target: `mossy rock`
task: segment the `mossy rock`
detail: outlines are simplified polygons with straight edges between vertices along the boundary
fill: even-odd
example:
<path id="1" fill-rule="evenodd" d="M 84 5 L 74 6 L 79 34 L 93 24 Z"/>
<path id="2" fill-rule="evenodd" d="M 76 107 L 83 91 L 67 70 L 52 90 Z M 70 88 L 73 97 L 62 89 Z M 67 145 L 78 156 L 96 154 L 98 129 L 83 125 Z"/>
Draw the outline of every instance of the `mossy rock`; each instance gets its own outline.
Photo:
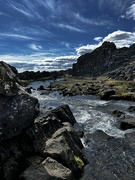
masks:
<path id="1" fill-rule="evenodd" d="M 74 158 L 77 164 L 77 167 L 82 170 L 83 169 L 85 165 L 83 161 L 80 157 L 74 156 Z"/>

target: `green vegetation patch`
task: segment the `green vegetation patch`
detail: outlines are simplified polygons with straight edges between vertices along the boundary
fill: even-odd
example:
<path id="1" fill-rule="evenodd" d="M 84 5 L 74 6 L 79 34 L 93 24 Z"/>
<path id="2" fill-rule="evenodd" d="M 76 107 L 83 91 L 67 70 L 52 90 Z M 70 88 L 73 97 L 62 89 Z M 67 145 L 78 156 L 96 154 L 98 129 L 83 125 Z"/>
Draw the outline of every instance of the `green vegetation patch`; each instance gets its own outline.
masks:
<path id="1" fill-rule="evenodd" d="M 76 156 L 74 156 L 74 158 L 76 162 L 79 169 L 82 169 L 85 165 L 81 158 Z"/>

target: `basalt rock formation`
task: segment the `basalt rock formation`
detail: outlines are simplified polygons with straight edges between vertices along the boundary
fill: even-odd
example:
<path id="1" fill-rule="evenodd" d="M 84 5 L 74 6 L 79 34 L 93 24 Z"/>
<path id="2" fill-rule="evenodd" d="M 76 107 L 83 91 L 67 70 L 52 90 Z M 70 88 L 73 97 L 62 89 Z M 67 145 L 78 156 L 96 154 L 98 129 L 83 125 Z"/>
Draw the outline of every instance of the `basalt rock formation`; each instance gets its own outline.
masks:
<path id="1" fill-rule="evenodd" d="M 110 42 L 104 42 L 103 44 L 92 52 L 81 56 L 78 58 L 77 63 L 73 64 L 73 67 L 72 72 L 74 76 L 90 76 L 95 77 L 99 76 L 106 75 L 115 79 L 133 80 L 135 76 L 135 44 L 134 44 L 130 47 L 129 48 L 125 47 L 118 49 L 116 47 L 114 43 Z"/>

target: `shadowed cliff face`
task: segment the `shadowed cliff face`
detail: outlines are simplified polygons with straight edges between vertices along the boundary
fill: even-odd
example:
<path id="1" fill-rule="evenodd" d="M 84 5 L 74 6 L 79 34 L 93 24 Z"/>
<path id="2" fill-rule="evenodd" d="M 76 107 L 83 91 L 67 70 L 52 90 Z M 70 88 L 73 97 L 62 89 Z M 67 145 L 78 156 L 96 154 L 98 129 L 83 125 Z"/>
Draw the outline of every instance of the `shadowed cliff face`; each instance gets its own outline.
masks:
<path id="1" fill-rule="evenodd" d="M 123 47 L 125 48 L 117 49 L 114 43 L 106 42 L 104 42 L 99 48 L 95 49 L 92 53 L 88 53 L 79 57 L 77 63 L 75 64 L 73 64 L 73 75 L 78 76 L 86 76 L 86 75 L 95 77 L 96 76 L 100 76 L 106 74 L 113 77 L 113 76 L 123 79 L 133 79 L 133 70 L 134 72 L 133 66 L 129 65 L 132 64 L 135 62 L 135 45 L 133 45 L 129 48 Z M 123 72 L 124 73 L 123 76 L 120 76 Z M 118 75 L 116 76 L 116 73 L 117 75 L 119 71 L 119 76 Z M 113 70 L 115 70 L 116 71 L 112 73 Z M 129 75 L 129 76 L 127 75 L 128 73 Z"/>

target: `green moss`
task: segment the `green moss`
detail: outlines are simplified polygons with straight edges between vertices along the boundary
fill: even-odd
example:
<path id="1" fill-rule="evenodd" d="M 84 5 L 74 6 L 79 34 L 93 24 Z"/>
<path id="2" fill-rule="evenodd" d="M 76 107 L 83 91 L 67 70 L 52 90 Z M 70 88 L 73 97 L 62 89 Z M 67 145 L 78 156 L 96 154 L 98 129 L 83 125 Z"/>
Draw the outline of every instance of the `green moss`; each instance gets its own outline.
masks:
<path id="1" fill-rule="evenodd" d="M 79 169 L 82 169 L 84 167 L 84 163 L 82 159 L 80 157 L 74 156 L 74 158 L 76 162 Z"/>

